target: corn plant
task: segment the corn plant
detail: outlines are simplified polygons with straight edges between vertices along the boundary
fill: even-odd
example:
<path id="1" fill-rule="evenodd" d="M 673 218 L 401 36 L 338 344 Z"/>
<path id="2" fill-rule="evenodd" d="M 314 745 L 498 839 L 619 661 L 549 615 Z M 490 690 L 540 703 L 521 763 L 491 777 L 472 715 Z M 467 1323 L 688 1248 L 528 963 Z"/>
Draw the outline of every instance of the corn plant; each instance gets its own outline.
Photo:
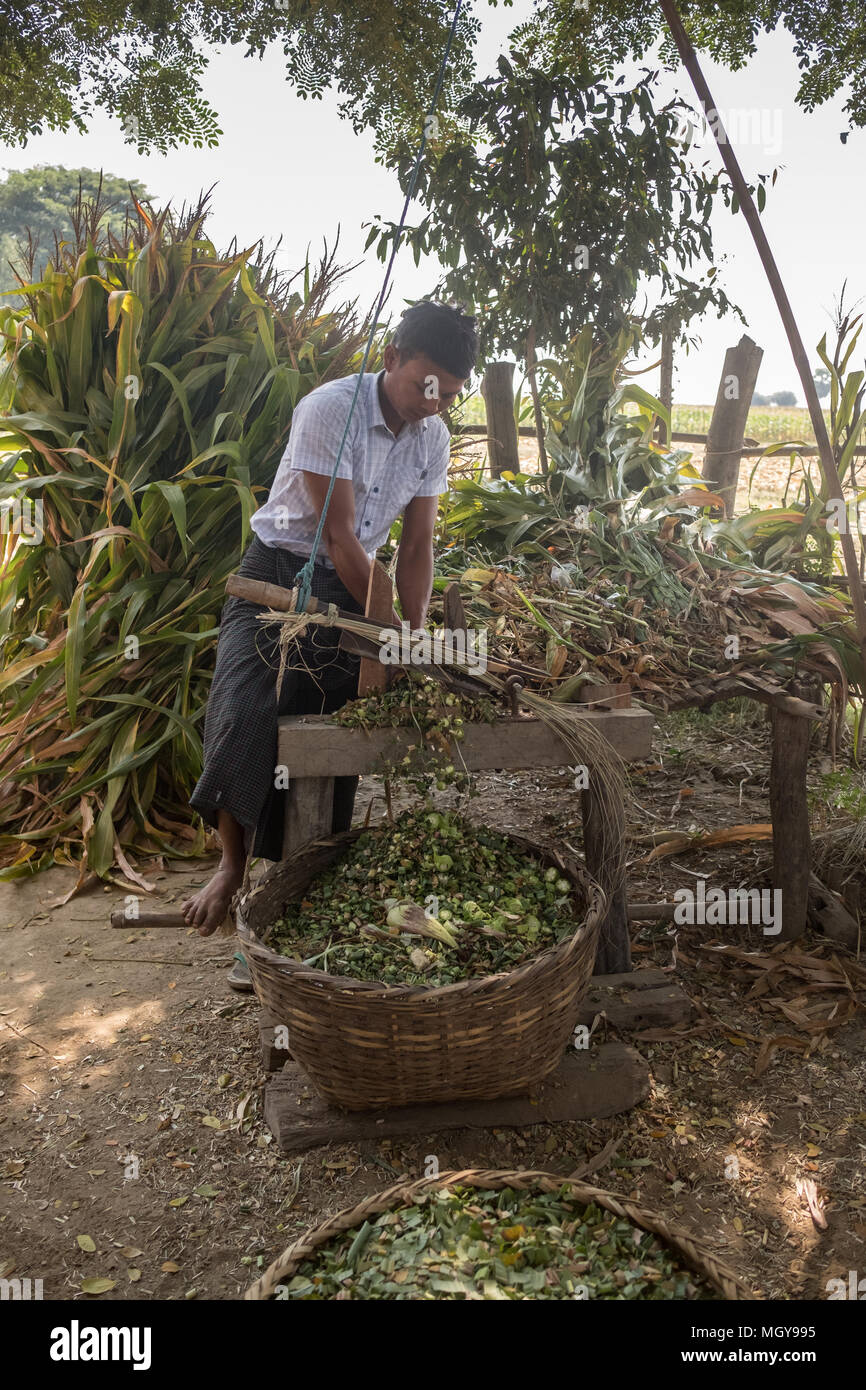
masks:
<path id="1" fill-rule="evenodd" d="M 193 827 L 186 802 L 201 769 L 203 720 L 226 577 L 238 564 L 250 535 L 249 518 L 268 493 L 298 399 L 325 380 L 358 369 L 365 332 L 351 304 L 329 310 L 327 302 L 340 275 L 331 252 L 298 288 L 255 248 L 219 254 L 203 233 L 204 205 L 179 215 L 140 213 L 122 239 L 98 234 L 97 207 L 80 215 L 74 244 L 60 245 L 42 280 L 23 285 L 0 311 L 0 504 L 41 503 L 41 535 L 6 526 L 0 581 L 0 711 L 1 878 L 19 877 L 53 862 L 77 862 L 79 887 L 88 873 L 142 882 L 128 856 L 137 850 L 194 856 L 205 847 L 204 826 Z"/>
<path id="2" fill-rule="evenodd" d="M 833 570 L 842 568 L 836 545 L 838 530 L 838 511 L 845 511 L 843 524 L 848 525 L 847 498 L 831 499 L 830 486 L 817 459 L 817 478 L 813 478 L 802 450 L 809 446 L 799 441 L 769 446 L 760 458 L 783 452 L 791 455 L 791 470 L 785 492 L 786 504 L 779 508 L 752 510 L 720 524 L 714 531 L 714 540 L 732 553 L 749 554 L 758 563 L 769 569 L 794 569 L 801 573 L 829 576 Z M 851 510 L 859 545 L 861 580 L 866 562 L 866 538 L 862 529 L 860 504 L 866 496 L 866 490 L 858 476 L 856 450 L 866 430 L 866 374 L 862 369 L 848 370 L 861 333 L 863 317 L 845 312 L 840 300 L 837 316 L 837 338 L 831 359 L 825 333 L 816 351 L 828 371 L 830 383 L 828 432 L 839 479 L 855 506 Z M 787 504 L 787 494 L 797 459 L 799 466 L 799 481 L 794 502 Z"/>

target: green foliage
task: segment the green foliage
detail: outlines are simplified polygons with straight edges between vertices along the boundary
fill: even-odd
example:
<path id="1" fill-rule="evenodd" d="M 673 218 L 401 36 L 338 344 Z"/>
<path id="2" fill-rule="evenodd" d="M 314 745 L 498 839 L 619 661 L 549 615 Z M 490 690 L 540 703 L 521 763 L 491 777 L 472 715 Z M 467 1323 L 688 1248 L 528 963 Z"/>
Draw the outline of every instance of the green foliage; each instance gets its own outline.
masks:
<path id="1" fill-rule="evenodd" d="M 0 83 L 5 97 L 0 110 L 0 141 L 19 144 L 46 129 L 86 128 L 100 109 L 121 120 L 129 142 L 141 150 L 164 151 L 181 143 L 215 146 L 221 133 L 216 113 L 202 95 L 201 84 L 212 47 L 242 46 L 246 55 L 261 57 L 268 46 L 279 43 L 285 58 L 287 79 L 303 97 L 320 98 L 327 89 L 338 91 L 341 112 L 357 128 L 375 128 L 381 145 L 387 144 L 398 127 L 415 120 L 432 95 L 432 68 L 443 52 L 453 12 L 452 0 L 416 0 L 396 6 L 388 0 L 371 0 L 361 8 L 351 0 L 245 0 L 147 0 L 89 0 L 88 5 L 51 0 L 32 0 L 16 8 L 0 45 Z M 459 25 L 443 96 L 446 107 L 470 76 L 472 41 L 479 26 L 468 5 Z"/>
<path id="2" fill-rule="evenodd" d="M 866 8 L 849 0 L 679 0 L 678 8 L 695 49 L 735 71 L 746 66 L 754 54 L 760 34 L 783 28 L 791 37 L 800 77 L 796 100 L 808 112 L 837 95 L 846 95 L 844 110 L 852 126 L 866 126 Z M 580 7 L 571 0 L 538 0 L 534 16 L 520 31 L 526 41 L 533 40 L 543 51 L 588 57 L 599 72 L 611 74 L 619 63 L 629 58 L 640 61 L 661 40 L 663 58 L 673 66 L 680 64 L 657 0 L 590 0 Z"/>
<path id="3" fill-rule="evenodd" d="M 666 321 L 686 322 L 713 305 L 720 314 L 733 307 L 716 283 L 712 263 L 704 279 L 689 280 L 683 272 L 713 258 L 709 220 L 716 196 L 730 197 L 726 179 L 696 167 L 677 135 L 685 105 L 675 100 L 657 108 L 654 98 L 655 75 L 647 72 L 631 86 L 599 80 L 588 67 L 554 58 L 545 66 L 534 66 L 522 52 L 499 58 L 497 76 L 471 86 L 455 108 L 460 130 L 447 140 L 433 141 L 418 178 L 417 195 L 427 214 L 404 234 L 416 257 L 434 252 L 447 268 L 437 287 L 438 295 L 474 304 L 481 314 L 481 350 L 484 357 L 513 353 L 532 362 L 535 349 L 559 352 L 582 325 L 591 324 L 597 338 L 614 338 L 633 325 L 631 316 L 640 286 L 653 278 L 661 283 L 661 304 L 643 320 L 644 334 L 655 341 Z M 375 221 L 368 238 L 384 261 L 397 234 L 396 223 Z M 394 159 L 404 189 L 414 165 L 414 140 L 409 132 Z"/>
<path id="4" fill-rule="evenodd" d="M 842 812 L 859 820 L 866 820 L 866 789 L 860 776 L 850 768 L 842 768 L 832 772 L 821 774 L 818 787 L 810 789 L 809 796 L 810 805 L 813 811 L 821 807 L 824 811 Z"/>
<path id="5" fill-rule="evenodd" d="M 0 502 L 27 497 L 43 503 L 43 535 L 34 545 L 5 534 L 6 562 L 0 574 L 1 713 L 0 778 L 5 876 L 15 876 L 86 849 L 80 866 L 105 877 L 130 847 L 166 848 L 172 832 L 203 846 L 203 830 L 190 831 L 186 801 L 201 769 L 201 728 L 226 577 L 237 566 L 249 537 L 249 520 L 272 481 L 298 399 L 326 379 L 358 370 L 365 333 L 351 306 L 330 310 L 326 303 L 340 274 L 330 256 L 299 292 L 248 251 L 220 255 L 204 234 L 201 208 L 175 221 L 166 213 L 140 221 L 131 240 L 101 239 L 65 249 L 41 281 L 18 293 L 24 307 L 0 309 L 3 372 L 0 376 Z"/>
<path id="6" fill-rule="evenodd" d="M 164 150 L 182 143 L 215 145 L 220 134 L 218 118 L 200 91 L 210 48 L 242 45 L 248 56 L 261 56 L 271 43 L 282 46 L 287 78 L 301 95 L 319 99 L 328 88 L 338 92 L 341 112 L 358 128 L 375 129 L 380 152 L 387 155 L 408 128 L 416 129 L 431 97 L 433 68 L 444 48 L 454 0 L 372 0 L 360 7 L 352 0 L 191 0 L 89 0 L 87 6 L 65 0 L 30 0 L 4 10 L 0 63 L 0 140 L 19 144 L 47 129 L 85 129 L 100 109 L 122 120 L 129 140 L 141 150 Z M 800 72 L 799 102 L 807 111 L 844 91 L 851 125 L 866 125 L 866 10 L 850 0 L 682 0 L 679 6 L 696 47 L 734 69 L 750 61 L 760 32 L 783 26 L 791 35 Z M 610 76 L 628 56 L 641 60 L 666 33 L 658 0 L 535 0 L 533 17 L 514 34 L 543 63 L 552 54 L 571 66 L 588 62 L 599 77 Z M 466 2 L 463 8 L 440 107 L 446 127 L 473 70 L 472 46 L 482 17 L 497 0 Z M 663 55 L 674 60 L 669 40 Z"/>
<path id="7" fill-rule="evenodd" d="M 131 195 L 140 201 L 149 201 L 149 195 L 142 184 L 135 180 L 129 181 L 88 168 L 68 169 L 62 166 L 41 165 L 22 171 L 10 171 L 0 187 L 0 285 L 12 283 L 7 262 L 20 274 L 38 278 L 45 267 L 48 255 L 54 251 L 54 237 L 69 241 L 75 238 L 75 213 L 83 201 L 99 202 L 101 209 L 100 228 L 120 233 L 128 216 L 136 215 Z M 28 264 L 27 243 L 39 251 L 32 264 Z"/>
<path id="8" fill-rule="evenodd" d="M 584 558 L 607 564 L 632 545 L 636 565 L 655 577 L 654 582 L 667 593 L 662 559 L 652 542 L 664 517 L 682 514 L 691 523 L 701 494 L 695 491 L 690 506 L 681 501 L 682 488 L 692 489 L 700 480 L 687 452 L 660 448 L 651 441 L 656 418 L 669 419 L 662 403 L 635 384 L 621 380 L 622 361 L 632 337 L 626 330 L 612 346 L 594 344 L 589 326 L 576 335 L 561 361 L 544 361 L 543 406 L 548 427 L 545 441 L 551 466 L 548 474 L 504 474 L 500 480 L 458 479 L 453 485 L 443 517 L 443 528 L 450 540 L 466 545 L 484 544 L 486 553 L 496 557 L 522 555 L 548 560 L 547 548 L 573 547 L 577 564 Z M 637 407 L 637 413 L 625 414 L 627 403 Z"/>

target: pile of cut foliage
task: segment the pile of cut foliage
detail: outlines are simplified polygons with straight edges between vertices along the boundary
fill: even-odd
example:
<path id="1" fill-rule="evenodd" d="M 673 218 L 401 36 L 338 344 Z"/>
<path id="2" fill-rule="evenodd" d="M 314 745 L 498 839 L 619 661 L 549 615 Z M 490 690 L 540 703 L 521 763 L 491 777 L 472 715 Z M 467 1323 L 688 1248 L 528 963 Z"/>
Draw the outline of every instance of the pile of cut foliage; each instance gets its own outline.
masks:
<path id="1" fill-rule="evenodd" d="M 594 1204 L 578 1201 L 565 1184 L 560 1192 L 519 1192 L 510 1188 L 489 1191 L 457 1186 L 421 1197 L 416 1203 L 389 1209 L 355 1229 L 337 1235 L 300 1263 L 294 1276 L 283 1285 L 285 1298 L 304 1301 L 339 1299 L 489 1300 L 550 1299 L 654 1300 L 711 1299 L 718 1297 L 707 1284 L 682 1266 L 675 1254 L 660 1240 Z"/>
<path id="2" fill-rule="evenodd" d="M 362 833 L 343 859 L 312 886 L 307 897 L 289 909 L 270 931 L 267 944 L 287 955 L 334 975 L 392 985 L 441 986 L 509 970 L 574 933 L 578 926 L 570 881 L 559 872 L 520 850 L 505 836 L 470 824 L 454 813 L 436 812 L 429 806 Z"/>
<path id="3" fill-rule="evenodd" d="M 328 307 L 339 273 L 331 254 L 297 289 L 254 249 L 221 255 L 203 233 L 204 207 L 179 215 L 141 213 L 122 239 L 99 233 L 100 208 L 80 208 L 76 245 L 61 245 L 41 281 L 23 286 L 0 311 L 0 503 L 32 501 L 30 533 L 21 543 L 10 528 L 0 578 L 0 712 L 3 728 L 0 738 L 0 878 L 20 877 L 52 863 L 76 863 L 79 888 L 89 873 L 145 885 L 126 856 L 138 851 L 199 855 L 205 846 L 204 826 L 190 826 L 187 799 L 201 770 L 202 726 L 227 575 L 237 567 L 250 538 L 249 518 L 267 496 L 298 400 L 323 381 L 358 370 L 367 330 L 351 306 Z"/>

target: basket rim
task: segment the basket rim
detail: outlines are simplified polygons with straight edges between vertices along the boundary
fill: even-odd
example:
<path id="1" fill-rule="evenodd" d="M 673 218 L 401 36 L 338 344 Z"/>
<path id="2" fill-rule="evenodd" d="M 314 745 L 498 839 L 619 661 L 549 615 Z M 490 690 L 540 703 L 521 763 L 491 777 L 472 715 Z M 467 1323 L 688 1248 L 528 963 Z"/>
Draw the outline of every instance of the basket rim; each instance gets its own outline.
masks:
<path id="1" fill-rule="evenodd" d="M 486 990 L 492 983 L 506 980 L 522 982 L 526 976 L 564 961 L 582 944 L 587 934 L 598 931 L 607 905 L 604 891 L 575 858 L 564 858 L 557 849 L 543 847 L 522 835 L 501 832 L 506 838 L 533 848 L 540 858 L 556 863 L 586 894 L 586 910 L 577 928 L 569 937 L 552 945 L 511 970 L 465 979 L 441 986 L 409 985 L 388 985 L 330 974 L 282 955 L 263 943 L 247 922 L 247 910 L 270 876 L 276 878 L 286 865 L 317 848 L 352 843 L 369 827 L 360 827 L 329 836 L 319 837 L 303 846 L 291 856 L 275 865 L 238 904 L 236 929 L 252 965 L 273 965 L 286 977 L 303 977 L 304 982 L 332 991 L 363 996 L 365 1002 L 387 999 L 389 1004 L 423 1000 L 438 1001 L 444 998 Z"/>
<path id="2" fill-rule="evenodd" d="M 521 1190 L 559 1191 L 564 1185 L 571 1188 L 577 1201 L 588 1203 L 593 1202 L 614 1214 L 655 1235 L 674 1249 L 688 1267 L 700 1275 L 729 1301 L 751 1301 L 758 1297 L 744 1281 L 700 1239 L 658 1213 L 615 1192 L 585 1183 L 578 1177 L 568 1177 L 543 1170 L 471 1169 L 449 1170 L 434 1177 L 398 1183 L 369 1196 L 311 1227 L 287 1247 L 244 1294 L 244 1300 L 259 1301 L 269 1299 L 283 1279 L 290 1277 L 301 1262 L 332 1238 L 397 1205 L 411 1205 L 429 1192 L 463 1186 L 491 1189 L 511 1187 Z"/>

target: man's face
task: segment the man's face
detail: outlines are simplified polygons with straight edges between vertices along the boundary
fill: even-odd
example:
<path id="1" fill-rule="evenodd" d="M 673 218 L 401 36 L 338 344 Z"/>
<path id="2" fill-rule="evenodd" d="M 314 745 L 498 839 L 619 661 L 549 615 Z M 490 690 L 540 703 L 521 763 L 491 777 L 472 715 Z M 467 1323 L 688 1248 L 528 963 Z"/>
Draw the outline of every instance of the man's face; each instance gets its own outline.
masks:
<path id="1" fill-rule="evenodd" d="M 411 423 L 436 414 L 451 406 L 465 385 L 465 379 L 452 376 L 425 355 L 418 355 L 400 363 L 393 344 L 387 344 L 384 354 L 385 376 L 383 384 L 390 404 L 404 422 Z"/>

